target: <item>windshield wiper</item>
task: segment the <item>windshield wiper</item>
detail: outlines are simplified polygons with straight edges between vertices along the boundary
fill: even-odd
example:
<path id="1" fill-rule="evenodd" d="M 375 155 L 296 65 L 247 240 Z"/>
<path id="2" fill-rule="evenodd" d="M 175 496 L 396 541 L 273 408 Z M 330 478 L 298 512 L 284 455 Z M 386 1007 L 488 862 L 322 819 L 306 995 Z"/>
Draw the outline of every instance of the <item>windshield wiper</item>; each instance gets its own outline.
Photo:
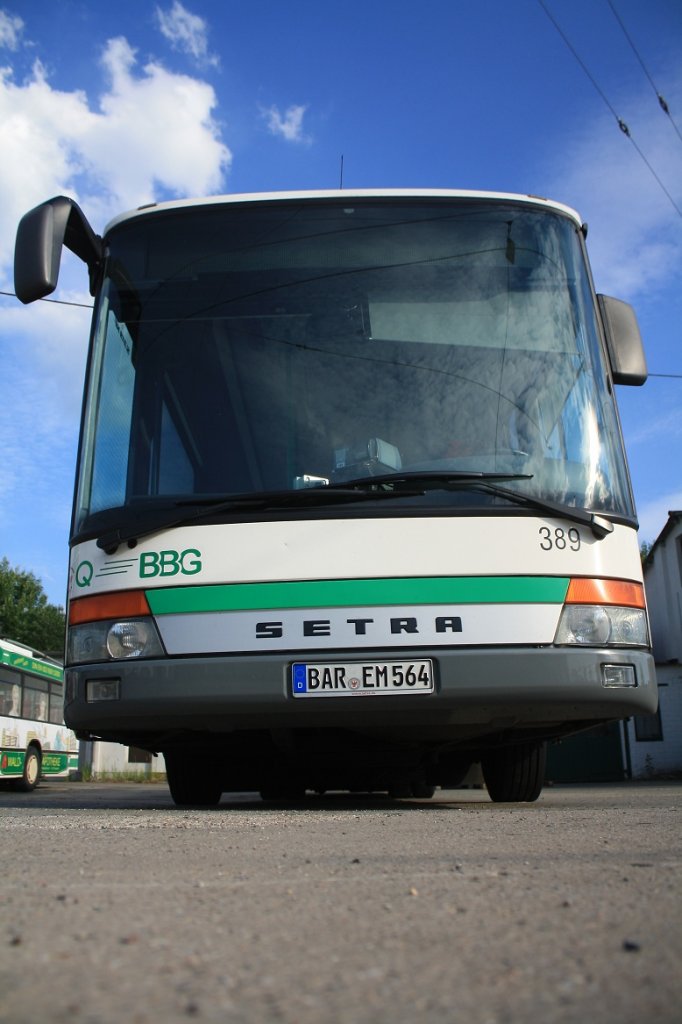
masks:
<path id="1" fill-rule="evenodd" d="M 384 478 L 366 477 L 360 480 L 301 489 L 237 494 L 227 498 L 223 495 L 174 501 L 171 508 L 165 508 L 162 512 L 155 510 L 153 515 L 138 518 L 137 522 L 105 531 L 97 539 L 97 546 L 111 554 L 120 544 L 143 537 L 158 531 L 192 524 L 202 519 L 230 512 L 250 512 L 280 509 L 312 507 L 405 497 L 420 496 L 425 493 L 424 488 L 420 486 L 397 489 L 382 486 Z M 193 512 L 179 512 L 178 508 L 193 507 Z"/>
<path id="2" fill-rule="evenodd" d="M 280 509 L 292 509 L 398 498 L 423 496 L 429 490 L 479 490 L 504 499 L 513 504 L 537 509 L 552 516 L 571 520 L 588 527 L 599 540 L 613 531 L 613 523 L 586 510 L 549 501 L 501 486 L 502 482 L 531 479 L 532 474 L 483 472 L 406 471 L 351 479 L 347 481 L 294 490 L 259 492 L 178 500 L 171 507 L 140 518 L 134 523 L 104 531 L 97 539 L 97 546 L 110 554 L 121 544 L 167 529 L 193 524 L 203 519 L 231 512 L 253 512 Z M 186 506 L 192 506 L 193 512 L 177 511 Z"/>
<path id="3" fill-rule="evenodd" d="M 406 483 L 412 485 L 417 485 L 426 489 L 448 488 L 449 483 L 453 485 L 492 481 L 503 481 L 532 479 L 533 474 L 492 472 L 482 471 L 444 471 L 434 470 L 412 471 L 407 470 L 401 472 L 383 473 L 370 477 L 364 477 L 354 478 L 337 485 L 332 484 L 331 487 L 357 487 L 369 484 L 394 484 Z"/>
<path id="4" fill-rule="evenodd" d="M 614 526 L 609 520 L 584 509 L 555 502 L 500 486 L 499 482 L 506 481 L 532 479 L 532 474 L 514 474 L 475 472 L 406 471 L 383 475 L 372 478 L 375 483 L 392 484 L 396 487 L 403 484 L 411 487 L 418 485 L 426 490 L 432 488 L 450 490 L 469 489 L 478 489 L 503 498 L 514 504 L 540 510 L 552 516 L 567 519 L 588 527 L 596 538 L 601 539 L 613 532 Z M 354 485 L 359 482 L 354 480 L 346 483 Z"/>

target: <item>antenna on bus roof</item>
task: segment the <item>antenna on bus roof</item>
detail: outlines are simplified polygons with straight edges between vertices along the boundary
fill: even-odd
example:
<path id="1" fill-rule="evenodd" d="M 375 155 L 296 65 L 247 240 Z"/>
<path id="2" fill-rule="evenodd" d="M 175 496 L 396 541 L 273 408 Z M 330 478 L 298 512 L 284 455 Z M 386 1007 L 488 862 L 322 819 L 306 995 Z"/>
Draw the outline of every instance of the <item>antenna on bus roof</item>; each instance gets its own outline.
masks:
<path id="1" fill-rule="evenodd" d="M 344 157 L 341 153 L 340 162 L 340 180 L 339 187 L 341 191 L 343 188 L 343 173 Z"/>

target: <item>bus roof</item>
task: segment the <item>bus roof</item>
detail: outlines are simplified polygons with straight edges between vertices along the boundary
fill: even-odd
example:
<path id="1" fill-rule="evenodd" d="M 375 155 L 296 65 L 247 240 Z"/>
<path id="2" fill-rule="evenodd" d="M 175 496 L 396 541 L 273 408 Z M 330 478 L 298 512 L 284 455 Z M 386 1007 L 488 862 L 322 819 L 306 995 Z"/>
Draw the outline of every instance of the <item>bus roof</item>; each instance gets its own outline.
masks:
<path id="1" fill-rule="evenodd" d="M 352 200 L 356 198 L 395 199 L 460 199 L 519 203 L 537 207 L 543 207 L 570 217 L 580 229 L 583 223 L 579 214 L 569 206 L 536 195 L 466 190 L 428 189 L 345 189 L 333 190 L 274 192 L 230 194 L 146 204 L 135 209 L 118 215 L 107 224 L 104 234 L 122 222 L 153 213 L 213 205 L 242 204 L 256 202 L 274 202 L 292 200 L 299 201 L 333 199 Z"/>
<path id="2" fill-rule="evenodd" d="M 60 681 L 63 679 L 63 667 L 59 662 L 40 652 L 36 652 L 24 645 L 0 636 L 0 663 L 31 674 Z"/>

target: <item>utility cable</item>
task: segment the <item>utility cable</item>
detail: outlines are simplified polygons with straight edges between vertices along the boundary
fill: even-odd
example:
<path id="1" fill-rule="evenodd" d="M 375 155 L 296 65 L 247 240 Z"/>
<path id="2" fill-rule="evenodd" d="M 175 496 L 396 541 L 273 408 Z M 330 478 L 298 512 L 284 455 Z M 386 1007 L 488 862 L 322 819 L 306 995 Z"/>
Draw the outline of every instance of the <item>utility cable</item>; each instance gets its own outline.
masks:
<path id="1" fill-rule="evenodd" d="M 579 55 L 543 0 L 538 0 L 538 2 L 573 56 L 618 123 L 622 131 L 624 124 L 616 111 Z"/>
<path id="2" fill-rule="evenodd" d="M 55 304 L 59 304 L 63 305 L 89 309 L 93 309 L 93 305 L 89 304 L 57 299 L 42 298 L 38 301 L 43 301 Z M 16 294 L 8 291 L 0 290 L 0 295 L 8 297 L 17 298 Z"/>
<path id="3" fill-rule="evenodd" d="M 670 111 L 668 103 L 658 89 L 655 83 L 624 24 L 611 0 L 607 0 L 613 14 L 619 24 L 643 71 L 652 87 L 658 101 L 660 107 L 668 117 L 676 133 L 682 142 L 682 135 Z"/>
<path id="4" fill-rule="evenodd" d="M 567 47 L 590 81 L 615 119 L 620 129 L 632 143 L 636 151 L 647 167 L 659 186 L 671 203 L 678 215 L 682 220 L 682 211 L 639 146 L 635 141 L 626 122 L 620 117 L 606 95 L 596 81 L 559 25 L 543 0 L 538 0 L 538 2 L 562 39 Z"/>

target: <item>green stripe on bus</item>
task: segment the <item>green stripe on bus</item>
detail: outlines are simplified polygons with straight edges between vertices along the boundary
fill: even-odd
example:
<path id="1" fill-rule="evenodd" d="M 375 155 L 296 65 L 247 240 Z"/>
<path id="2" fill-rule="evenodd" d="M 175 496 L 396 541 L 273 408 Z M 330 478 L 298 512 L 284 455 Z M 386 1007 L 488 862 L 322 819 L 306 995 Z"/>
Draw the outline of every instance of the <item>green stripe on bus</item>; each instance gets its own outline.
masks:
<path id="1" fill-rule="evenodd" d="M 152 613 L 157 615 L 210 612 L 298 608 L 443 604 L 562 604 L 566 595 L 569 579 L 564 577 L 435 577 L 379 579 L 302 581 L 270 583 L 248 583 L 149 589 L 146 594 Z"/>
<path id="2" fill-rule="evenodd" d="M 0 777 L 8 777 L 21 776 L 23 772 L 25 753 L 23 750 L 2 750 L 0 753 Z"/>
<path id="3" fill-rule="evenodd" d="M 32 657 L 8 651 L 4 649 L 0 649 L 0 664 L 4 664 L 21 671 L 40 676 L 57 680 L 62 681 L 64 677 L 64 672 L 59 666 L 46 663 Z"/>
<path id="4" fill-rule="evenodd" d="M 69 766 L 69 754 L 66 752 L 52 752 L 43 754 L 41 766 L 42 773 L 46 775 L 58 774 L 66 772 Z"/>

